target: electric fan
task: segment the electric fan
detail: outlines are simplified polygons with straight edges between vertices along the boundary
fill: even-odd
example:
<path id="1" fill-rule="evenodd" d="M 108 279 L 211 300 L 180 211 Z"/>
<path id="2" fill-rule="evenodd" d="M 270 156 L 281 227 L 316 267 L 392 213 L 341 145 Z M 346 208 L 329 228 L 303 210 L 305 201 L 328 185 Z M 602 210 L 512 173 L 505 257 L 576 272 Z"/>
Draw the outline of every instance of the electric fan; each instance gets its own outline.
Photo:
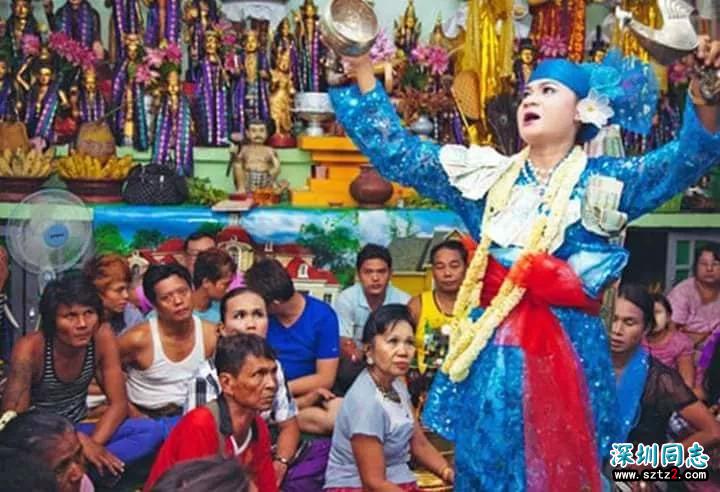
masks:
<path id="1" fill-rule="evenodd" d="M 91 244 L 92 238 L 92 213 L 76 195 L 61 189 L 45 189 L 29 195 L 13 209 L 7 223 L 6 231 L 8 252 L 28 273 L 37 274 L 41 293 L 47 283 L 55 278 L 57 274 L 73 267 L 83 258 Z"/>

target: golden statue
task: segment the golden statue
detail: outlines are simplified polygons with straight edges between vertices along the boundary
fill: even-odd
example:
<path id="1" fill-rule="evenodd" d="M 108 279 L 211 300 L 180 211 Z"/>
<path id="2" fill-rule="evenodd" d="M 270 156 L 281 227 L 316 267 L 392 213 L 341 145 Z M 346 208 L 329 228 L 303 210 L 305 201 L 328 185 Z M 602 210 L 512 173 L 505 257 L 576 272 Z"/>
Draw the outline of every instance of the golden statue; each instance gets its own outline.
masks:
<path id="1" fill-rule="evenodd" d="M 277 59 L 277 64 L 276 68 L 271 70 L 271 92 L 269 100 L 270 106 L 270 114 L 275 126 L 275 133 L 270 138 L 269 143 L 274 147 L 280 147 L 287 148 L 295 146 L 295 140 L 291 135 L 292 126 L 291 111 L 293 98 L 295 93 L 295 89 L 292 82 L 290 49 L 286 49 L 279 52 Z"/>
<path id="2" fill-rule="evenodd" d="M 440 14 L 438 14 L 435 24 L 431 33 L 429 41 L 429 45 L 433 46 L 437 46 L 445 49 L 450 51 L 452 45 L 450 39 L 446 37 L 443 29 L 442 22 L 442 18 Z"/>
<path id="3" fill-rule="evenodd" d="M 121 60 L 113 78 L 111 100 L 110 107 L 118 110 L 113 116 L 114 132 L 120 145 L 133 145 L 136 150 L 146 150 L 149 145 L 145 106 L 144 102 L 145 92 L 143 84 L 139 83 L 134 76 L 136 69 L 142 62 L 141 53 L 142 43 L 139 33 L 129 33 L 122 36 L 125 49 L 125 58 Z"/>
<path id="4" fill-rule="evenodd" d="M 37 67 L 43 65 L 52 65 L 51 61 L 52 55 L 48 45 L 46 43 L 42 43 L 37 55 L 29 57 L 25 60 L 18 70 L 15 76 L 15 79 L 18 85 L 24 93 L 27 93 L 36 82 L 38 74 Z"/>
<path id="5" fill-rule="evenodd" d="M 519 41 L 518 55 L 515 60 L 513 66 L 513 74 L 512 78 L 518 95 L 522 96 L 530 77 L 536 66 L 536 49 L 530 38 L 524 38 Z"/>
<path id="6" fill-rule="evenodd" d="M 398 49 L 403 51 L 406 57 L 410 57 L 413 50 L 417 45 L 421 31 L 421 24 L 416 16 L 414 6 L 413 0 L 409 0 L 408 5 L 403 15 L 399 21 L 394 22 L 395 43 Z"/>
<path id="7" fill-rule="evenodd" d="M 17 81 L 26 93 L 25 100 L 25 120 L 29 137 L 41 137 L 50 145 L 54 140 L 54 130 L 53 126 L 55 117 L 60 106 L 66 109 L 70 107 L 69 101 L 65 92 L 59 89 L 59 82 L 56 78 L 55 70 L 49 59 L 45 60 L 39 58 L 34 68 L 35 75 L 30 85 L 22 77 L 18 72 Z"/>

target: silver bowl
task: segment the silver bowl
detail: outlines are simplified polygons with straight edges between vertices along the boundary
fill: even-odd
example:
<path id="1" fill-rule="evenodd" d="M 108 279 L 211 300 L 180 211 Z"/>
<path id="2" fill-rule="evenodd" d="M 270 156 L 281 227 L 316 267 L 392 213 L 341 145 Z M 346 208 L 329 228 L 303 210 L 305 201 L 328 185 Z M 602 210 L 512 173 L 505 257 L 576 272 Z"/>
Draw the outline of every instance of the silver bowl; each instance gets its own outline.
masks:
<path id="1" fill-rule="evenodd" d="M 323 92 L 302 92 L 295 95 L 293 112 L 309 123 L 304 133 L 309 136 L 323 136 L 324 132 L 321 123 L 333 118 L 334 110 L 328 94 Z"/>
<path id="2" fill-rule="evenodd" d="M 373 8 L 364 0 L 329 0 L 323 9 L 320 18 L 320 26 L 324 43 L 339 55 L 354 57 L 360 56 L 370 51 L 379 33 L 379 23 Z"/>

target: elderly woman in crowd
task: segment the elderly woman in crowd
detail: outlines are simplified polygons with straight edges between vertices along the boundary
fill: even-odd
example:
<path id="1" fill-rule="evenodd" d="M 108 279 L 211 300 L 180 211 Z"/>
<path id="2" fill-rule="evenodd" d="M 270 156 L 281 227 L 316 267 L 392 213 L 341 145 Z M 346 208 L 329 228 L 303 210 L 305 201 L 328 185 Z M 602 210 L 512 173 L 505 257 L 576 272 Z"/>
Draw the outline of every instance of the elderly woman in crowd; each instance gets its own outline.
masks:
<path id="1" fill-rule="evenodd" d="M 365 326 L 362 339 L 366 349 L 367 368 L 362 371 L 347 393 L 336 421 L 324 488 L 333 492 L 344 492 L 368 490 L 401 491 L 418 491 L 415 478 L 407 463 L 411 457 L 450 484 L 454 479 L 454 472 L 443 456 L 428 441 L 414 414 L 407 388 L 402 379 L 408 372 L 415 350 L 414 327 L 407 307 L 397 304 L 390 304 L 381 307 L 370 316 Z"/>

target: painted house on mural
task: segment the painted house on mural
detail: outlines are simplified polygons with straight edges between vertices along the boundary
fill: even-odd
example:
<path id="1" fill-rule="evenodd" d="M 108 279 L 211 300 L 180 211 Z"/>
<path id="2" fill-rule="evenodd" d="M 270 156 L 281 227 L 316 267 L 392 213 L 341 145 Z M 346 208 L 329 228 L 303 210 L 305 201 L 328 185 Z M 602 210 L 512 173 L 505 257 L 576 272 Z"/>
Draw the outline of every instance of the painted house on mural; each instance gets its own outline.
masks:
<path id="1" fill-rule="evenodd" d="M 411 236 L 392 239 L 388 247 L 393 260 L 393 273 L 391 281 L 394 286 L 412 295 L 417 295 L 426 290 L 430 290 L 433 286 L 430 253 L 434 246 L 446 240 L 462 240 L 463 234 L 457 230 L 436 231 L 430 236 Z"/>
<path id="2" fill-rule="evenodd" d="M 244 272 L 254 263 L 256 252 L 256 246 L 251 237 L 244 228 L 237 226 L 230 226 L 217 233 L 216 238 L 218 246 L 227 251 L 237 264 L 239 271 Z"/>
<path id="3" fill-rule="evenodd" d="M 216 233 L 217 246 L 227 251 L 237 263 L 239 271 L 244 272 L 259 258 L 272 258 L 278 260 L 286 269 L 290 275 L 297 290 L 332 304 L 341 289 L 340 283 L 332 272 L 312 266 L 315 258 L 313 251 L 297 244 L 276 244 L 272 242 L 256 243 L 248 232 L 244 228 L 237 226 L 230 226 Z M 141 276 L 151 264 L 160 264 L 174 262 L 182 263 L 183 240 L 179 238 L 172 238 L 162 242 L 156 249 L 144 248 L 135 251 L 127 258 L 135 279 Z"/>
<path id="4" fill-rule="evenodd" d="M 285 267 L 293 281 L 293 283 L 297 291 L 304 294 L 308 294 L 329 304 L 333 304 L 337 296 L 341 290 L 341 285 L 332 272 L 326 270 L 314 268 L 312 265 L 299 256 L 295 256 Z"/>

